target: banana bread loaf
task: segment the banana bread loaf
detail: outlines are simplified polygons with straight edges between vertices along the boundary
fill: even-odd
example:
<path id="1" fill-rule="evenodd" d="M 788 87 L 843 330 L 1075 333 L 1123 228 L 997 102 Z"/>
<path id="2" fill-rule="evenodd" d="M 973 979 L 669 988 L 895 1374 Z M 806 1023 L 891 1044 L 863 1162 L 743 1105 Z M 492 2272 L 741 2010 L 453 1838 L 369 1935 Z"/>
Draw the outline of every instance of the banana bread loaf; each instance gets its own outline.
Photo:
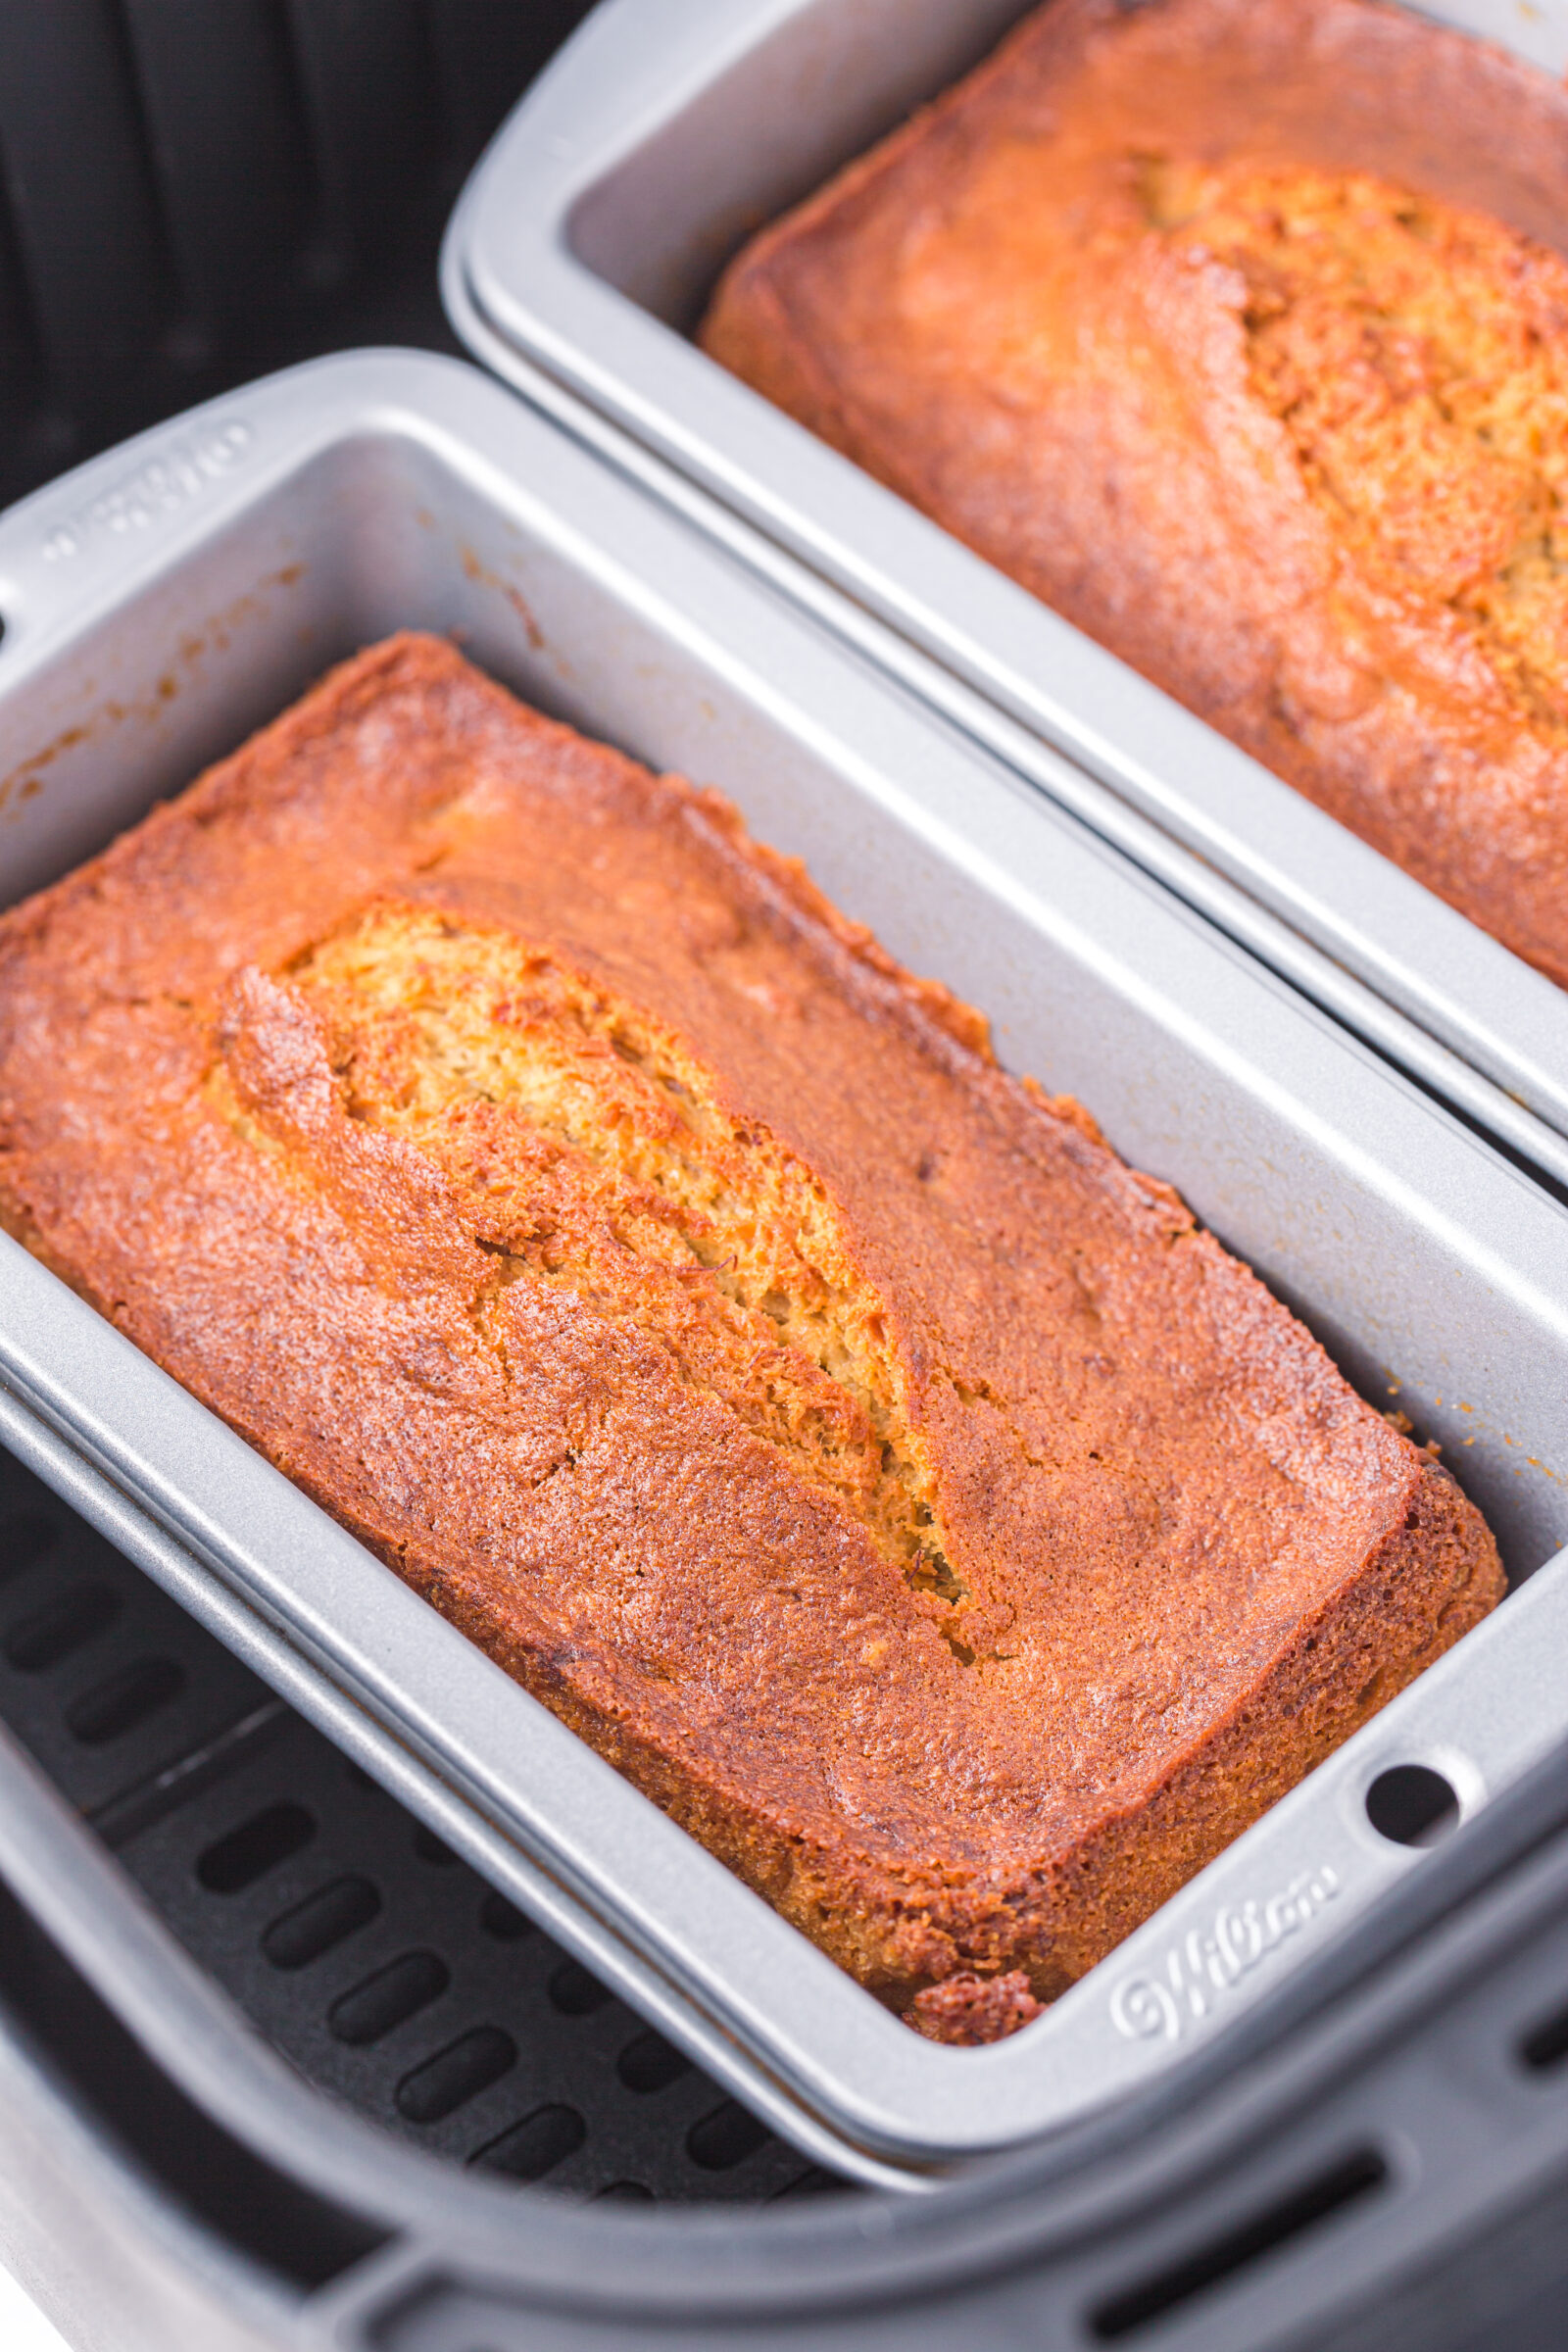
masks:
<path id="1" fill-rule="evenodd" d="M 1552 245 L 1568 240 L 1568 93 L 1498 50 L 1365 0 L 1051 0 L 976 74 L 744 250 L 721 282 L 702 336 L 710 353 L 1277 771 L 1560 984 L 1568 976 L 1568 269 Z"/>
<path id="2" fill-rule="evenodd" d="M 527 711 L 437 641 L 408 637 L 368 652 L 102 858 L 0 919 L 0 1199 L 8 1227 L 863 1983 L 902 2008 L 925 1987 L 966 1979 L 923 2017 L 947 2036 L 1013 2025 L 1069 1983 L 1496 1600 L 1503 1587 L 1490 1533 L 1449 1476 L 1352 1393 L 1306 1331 L 1157 1184 L 1125 1168 L 1080 1111 L 1001 1071 L 977 1015 L 902 970 L 786 861 L 750 842 L 729 806 Z"/>

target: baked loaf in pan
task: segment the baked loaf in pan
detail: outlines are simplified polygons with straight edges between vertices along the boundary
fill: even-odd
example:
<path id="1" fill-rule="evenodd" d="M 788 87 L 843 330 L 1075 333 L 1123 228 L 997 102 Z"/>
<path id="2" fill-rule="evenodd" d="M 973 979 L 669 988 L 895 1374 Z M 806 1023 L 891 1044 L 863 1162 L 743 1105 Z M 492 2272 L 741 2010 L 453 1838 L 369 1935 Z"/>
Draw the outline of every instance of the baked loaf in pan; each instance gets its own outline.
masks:
<path id="1" fill-rule="evenodd" d="M 1064 1987 L 1494 1602 L 1503 1587 L 1492 1537 L 1451 1478 L 1351 1392 L 1308 1333 L 1156 1183 L 1124 1167 L 1081 1111 L 1000 1070 L 975 1013 L 901 969 L 785 860 L 751 843 L 729 806 L 529 712 L 437 641 L 404 637 L 368 652 L 99 858 L 0 920 L 0 1198 L 8 1227 L 866 1985 L 901 2007 L 933 1985 L 932 2031 L 995 2031 Z"/>
<path id="2" fill-rule="evenodd" d="M 1235 740 L 1560 984 L 1568 978 L 1568 267 L 1552 247 L 1568 239 L 1568 92 L 1497 50 L 1367 0 L 1050 0 L 974 74 L 744 250 L 721 283 L 701 336 L 709 352 Z"/>

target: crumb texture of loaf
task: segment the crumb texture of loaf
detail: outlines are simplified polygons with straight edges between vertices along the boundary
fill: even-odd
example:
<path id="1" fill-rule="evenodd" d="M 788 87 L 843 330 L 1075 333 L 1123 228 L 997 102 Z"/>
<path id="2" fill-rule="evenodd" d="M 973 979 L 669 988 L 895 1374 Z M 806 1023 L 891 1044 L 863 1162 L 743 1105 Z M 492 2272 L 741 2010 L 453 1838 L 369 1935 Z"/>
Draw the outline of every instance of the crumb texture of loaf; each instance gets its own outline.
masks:
<path id="1" fill-rule="evenodd" d="M 1084 1115 L 999 1069 L 977 1015 L 898 966 L 787 861 L 751 843 L 729 806 L 529 712 L 436 640 L 406 636 L 367 652 L 97 860 L 0 919 L 0 1212 L 27 1245 L 877 1995 L 905 2010 L 925 1987 L 962 1981 L 915 2020 L 945 2039 L 1010 2030 L 1072 1981 L 1497 1599 L 1503 1583 L 1490 1533 L 1450 1477 L 1353 1394 L 1307 1332 L 1156 1183 L 1123 1166 Z"/>
<path id="2" fill-rule="evenodd" d="M 1568 981 L 1568 93 L 1498 50 L 1371 0 L 1051 0 L 964 83 L 743 251 L 721 283 L 701 337 L 713 355 L 1262 760 L 1560 984 Z"/>

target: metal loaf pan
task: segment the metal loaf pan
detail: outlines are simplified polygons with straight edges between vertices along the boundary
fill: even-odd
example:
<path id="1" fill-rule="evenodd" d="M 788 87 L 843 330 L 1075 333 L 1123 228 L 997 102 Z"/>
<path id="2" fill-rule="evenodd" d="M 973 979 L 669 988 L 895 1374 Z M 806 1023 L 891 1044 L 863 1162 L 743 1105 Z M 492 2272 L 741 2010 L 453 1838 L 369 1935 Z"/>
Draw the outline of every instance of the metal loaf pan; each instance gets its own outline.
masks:
<path id="1" fill-rule="evenodd" d="M 708 360 L 688 338 L 720 267 L 742 240 L 984 55 L 1026 6 L 1018 0 L 606 0 L 514 113 L 470 182 L 448 229 L 443 270 L 447 310 L 471 351 L 540 403 L 564 388 L 677 476 L 710 528 L 732 536 L 742 517 L 757 562 L 834 620 L 1101 831 L 1125 843 L 1132 810 L 1197 855 L 1166 873 L 1185 894 L 1391 1054 L 1558 1177 L 1568 1176 L 1568 997 L 1387 859 L 907 505 Z M 1554 73 L 1568 69 L 1568 0 L 1431 0 L 1420 12 L 1498 41 Z M 1348 972 L 1366 984 L 1357 1013 L 1340 980 Z M 1075 769 L 1038 760 L 1041 741 L 1069 756 Z"/>
<path id="2" fill-rule="evenodd" d="M 0 520 L 0 884 L 12 899 L 70 866 L 288 702 L 327 662 L 400 624 L 450 630 L 495 674 L 569 720 L 732 793 L 760 837 L 794 854 L 897 954 L 991 1011 L 1004 1059 L 1087 1100 L 1129 1158 L 1177 1184 L 1208 1222 L 1309 1320 L 1353 1379 L 1438 1438 L 1497 1529 L 1520 1591 L 1022 2036 L 987 2051 L 944 2050 L 911 2035 L 248 1447 L 13 1243 L 0 1243 L 0 1435 L 460 1849 L 785 2133 L 846 2172 L 903 2183 L 1078 2118 L 1200 2054 L 1423 1859 L 1369 1826 L 1366 1789 L 1387 1766 L 1434 1765 L 1472 1813 L 1568 1730 L 1568 1553 L 1560 1399 L 1568 1390 L 1568 1215 L 1544 1191 L 1063 813 L 498 386 L 462 365 L 394 353 L 327 360 L 248 389 L 90 465 Z"/>

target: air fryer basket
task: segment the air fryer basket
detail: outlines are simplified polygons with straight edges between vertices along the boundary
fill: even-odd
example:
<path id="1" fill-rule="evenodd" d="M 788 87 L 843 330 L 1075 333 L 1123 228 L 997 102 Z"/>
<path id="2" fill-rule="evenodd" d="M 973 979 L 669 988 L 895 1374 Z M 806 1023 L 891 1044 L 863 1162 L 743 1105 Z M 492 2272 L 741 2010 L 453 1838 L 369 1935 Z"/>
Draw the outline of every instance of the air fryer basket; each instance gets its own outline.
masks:
<path id="1" fill-rule="evenodd" d="M 47 0 L 0 10 L 0 506 L 144 425 L 262 371 L 320 351 L 391 338 L 455 351 L 436 294 L 435 252 L 455 191 L 508 107 L 586 10 L 587 0 Z"/>
<path id="2" fill-rule="evenodd" d="M 669 2052 L 612 1997 L 592 2008 L 541 1932 L 498 1940 L 513 1914 L 205 1630 L 18 1467 L 0 1463 L 0 1715 L 24 1745 L 0 1744 L 0 2245 L 73 2343 L 106 2352 L 439 2352 L 745 2342 L 816 2347 L 1155 2344 L 1226 2352 L 1332 2345 L 1336 2352 L 1556 2352 L 1568 2283 L 1568 2122 L 1563 2109 L 1568 1883 L 1562 1749 L 1491 1803 L 1236 2034 L 1055 2147 L 919 2201 L 804 2195 L 824 2180 Z M 498 0 L 57 0 L 0 12 L 0 498 L 182 402 L 307 350 L 387 333 L 444 341 L 427 271 L 446 176 L 460 172 L 528 68 L 581 8 Z M 511 2037 L 516 2063 L 441 2119 L 415 2125 L 395 2105 L 398 2083 L 475 2027 Z M 371 2041 L 333 2033 L 336 2002 L 368 1985 L 428 1990 L 433 1957 L 452 1983 Z M 720 2217 L 654 2212 L 622 2193 L 573 2209 L 619 2180 L 731 2200 Z M 1273 942 L 1274 959 L 1418 1068 L 1419 1054 Z M 461 2161 L 491 2139 L 498 2101 L 523 2131 L 505 2176 Z M 160 509 L 145 480 L 108 528 L 156 533 Z M 712 8 L 702 35 L 716 58 L 736 12 Z M 755 2219 L 743 2204 L 800 2175 L 799 2187 Z M 691 2120 L 721 2119 L 694 2162 Z M 270 2067 L 242 2010 L 290 2061 Z"/>

